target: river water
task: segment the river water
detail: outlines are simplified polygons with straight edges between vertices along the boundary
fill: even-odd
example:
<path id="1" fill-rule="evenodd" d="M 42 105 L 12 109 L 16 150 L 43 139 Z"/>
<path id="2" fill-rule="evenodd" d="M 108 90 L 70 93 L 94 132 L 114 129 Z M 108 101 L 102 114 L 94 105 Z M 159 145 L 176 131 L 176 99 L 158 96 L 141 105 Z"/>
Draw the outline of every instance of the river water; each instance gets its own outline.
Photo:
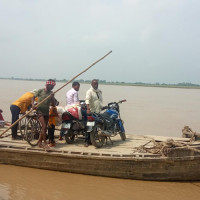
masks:
<path id="1" fill-rule="evenodd" d="M 110 178 L 98 177 L 66 173 L 4 165 L 0 165 L 0 199 L 55 199 L 107 199 L 111 200 L 116 199 L 172 199 L 183 200 L 196 198 L 197 200 L 200 196 L 200 182 L 190 182 L 182 183 L 176 182 L 155 182 L 127 180 Z M 105 105 L 110 102 L 125 99 L 128 101 L 120 106 L 121 110 L 121 116 L 125 123 L 126 133 L 130 134 L 151 135 L 174 136 L 181 137 L 181 130 L 185 125 L 189 125 L 195 132 L 200 132 L 200 117 L 199 119 L 200 108 L 199 104 L 200 100 L 200 90 L 196 89 L 160 88 L 149 87 L 115 86 L 100 85 L 99 87 L 102 91 Z M 36 89 L 44 88 L 44 82 L 34 81 L 0 80 L 0 109 L 2 109 L 5 120 L 10 121 L 11 117 L 9 105 L 24 93 Z M 64 88 L 55 95 L 61 106 L 65 106 L 65 92 L 70 89 L 71 85 Z M 80 99 L 84 99 L 86 91 L 90 88 L 90 84 L 81 84 L 79 95 Z M 62 83 L 57 83 L 55 90 L 64 84 Z"/>

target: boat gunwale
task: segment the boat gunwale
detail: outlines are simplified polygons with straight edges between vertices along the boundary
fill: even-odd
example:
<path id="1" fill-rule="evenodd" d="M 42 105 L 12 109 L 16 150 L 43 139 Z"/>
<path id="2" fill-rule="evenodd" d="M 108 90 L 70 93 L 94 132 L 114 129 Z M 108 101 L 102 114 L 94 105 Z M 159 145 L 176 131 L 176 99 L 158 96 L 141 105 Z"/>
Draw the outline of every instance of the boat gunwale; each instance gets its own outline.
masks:
<path id="1" fill-rule="evenodd" d="M 9 145 L 0 145 L 0 152 L 11 152 L 15 153 L 32 154 L 50 156 L 77 158 L 95 159 L 108 160 L 126 160 L 145 161 L 154 160 L 154 161 L 158 160 L 167 161 L 186 161 L 191 160 L 200 159 L 200 155 L 191 156 L 171 157 L 165 157 L 158 154 L 143 154 L 139 153 L 127 154 L 113 154 L 99 153 L 83 152 L 77 151 L 79 152 L 74 151 L 58 150 L 52 150 L 46 151 L 43 149 L 35 149 L 35 148 L 20 146 L 22 147 Z"/>

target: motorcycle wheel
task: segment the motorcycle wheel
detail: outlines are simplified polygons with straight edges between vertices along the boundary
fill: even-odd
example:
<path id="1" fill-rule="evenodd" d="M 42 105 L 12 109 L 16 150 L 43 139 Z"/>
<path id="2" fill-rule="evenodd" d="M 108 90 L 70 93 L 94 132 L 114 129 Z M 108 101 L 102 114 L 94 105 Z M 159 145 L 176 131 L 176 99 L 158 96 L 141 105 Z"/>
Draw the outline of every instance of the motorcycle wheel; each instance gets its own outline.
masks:
<path id="1" fill-rule="evenodd" d="M 127 140 L 126 139 L 126 137 L 125 132 L 122 132 L 118 124 L 116 124 L 117 132 L 119 132 L 122 142 L 123 141 Z"/>
<path id="2" fill-rule="evenodd" d="M 126 139 L 126 137 L 125 132 L 120 132 L 120 136 L 123 141 L 127 140 Z"/>
<path id="3" fill-rule="evenodd" d="M 105 136 L 101 136 L 98 134 L 100 129 L 101 125 L 97 125 L 99 124 L 95 125 L 94 129 L 92 130 L 90 134 L 90 138 L 92 145 L 93 145 L 97 148 L 99 148 L 103 146 L 105 140 Z"/>
<path id="4" fill-rule="evenodd" d="M 74 142 L 75 136 L 72 130 L 70 129 L 66 135 L 65 133 L 65 139 L 68 144 L 72 144 Z"/>

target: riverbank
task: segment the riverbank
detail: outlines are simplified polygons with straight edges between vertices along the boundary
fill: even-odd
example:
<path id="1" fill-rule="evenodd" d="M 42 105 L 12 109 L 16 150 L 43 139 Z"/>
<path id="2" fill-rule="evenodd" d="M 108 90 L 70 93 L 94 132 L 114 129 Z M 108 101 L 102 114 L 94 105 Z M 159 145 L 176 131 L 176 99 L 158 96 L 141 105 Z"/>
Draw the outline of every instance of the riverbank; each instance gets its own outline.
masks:
<path id="1" fill-rule="evenodd" d="M 188 83 L 183 83 L 171 84 L 161 83 L 163 84 L 157 83 L 146 83 L 138 82 L 134 83 L 118 82 L 119 81 L 113 82 L 108 82 L 104 80 L 99 80 L 99 84 L 104 85 L 112 85 L 127 86 L 131 86 L 148 87 L 153 87 L 170 88 L 175 88 L 192 89 L 200 89 L 200 85 L 196 84 Z M 4 78 L 0 77 L 0 79 L 5 80 L 11 80 L 28 81 L 41 81 L 43 82 L 47 80 L 45 79 L 33 79 L 13 78 Z M 81 79 L 79 80 L 75 80 L 81 83 L 88 84 L 92 83 L 91 82 L 91 80 L 85 80 Z M 62 80 L 56 80 L 56 82 L 65 83 L 69 80 L 64 79 Z"/>

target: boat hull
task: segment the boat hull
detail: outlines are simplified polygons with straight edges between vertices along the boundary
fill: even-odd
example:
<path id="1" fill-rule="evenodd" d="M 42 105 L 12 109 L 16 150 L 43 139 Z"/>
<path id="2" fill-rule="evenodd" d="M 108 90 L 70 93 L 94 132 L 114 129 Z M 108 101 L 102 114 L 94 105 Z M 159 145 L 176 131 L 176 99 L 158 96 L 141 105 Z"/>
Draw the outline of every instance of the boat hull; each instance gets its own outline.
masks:
<path id="1" fill-rule="evenodd" d="M 104 155 L 85 155 L 81 152 L 70 152 L 56 151 L 48 152 L 35 150 L 31 149 L 15 148 L 0 148 L 0 163 L 3 164 L 15 165 L 20 166 L 59 171 L 99 176 L 130 179 L 141 180 L 168 181 L 189 181 L 200 180 L 200 156 L 172 157 L 171 158 L 165 157 L 142 157 L 138 156 L 120 157 L 116 157 Z"/>

